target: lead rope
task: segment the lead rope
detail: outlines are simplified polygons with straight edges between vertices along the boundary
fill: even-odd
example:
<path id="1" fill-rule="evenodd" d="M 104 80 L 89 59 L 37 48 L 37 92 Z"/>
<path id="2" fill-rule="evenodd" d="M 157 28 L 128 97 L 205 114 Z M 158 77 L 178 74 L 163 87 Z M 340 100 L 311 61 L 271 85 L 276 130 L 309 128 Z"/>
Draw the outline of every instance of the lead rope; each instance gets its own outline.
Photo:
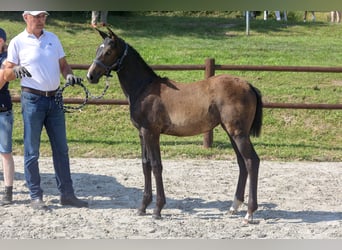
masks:
<path id="1" fill-rule="evenodd" d="M 67 82 L 63 87 L 58 90 L 55 96 L 55 101 L 58 106 L 65 112 L 63 113 L 70 113 L 76 111 L 76 110 L 81 111 L 81 110 L 87 103 L 89 99 L 89 98 L 94 99 L 99 99 L 103 98 L 109 87 L 109 81 L 107 76 L 106 79 L 106 84 L 104 89 L 101 95 L 97 96 L 93 96 L 90 92 L 85 86 L 82 82 L 78 83 L 76 83 L 73 85 L 71 83 Z M 78 85 L 82 87 L 85 93 L 85 97 L 83 101 L 80 105 L 76 106 L 70 106 L 64 105 L 63 96 L 63 92 L 67 87 L 72 86 L 74 87 L 76 85 Z"/>
<path id="2" fill-rule="evenodd" d="M 105 94 L 107 91 L 109 87 L 109 77 L 113 77 L 111 75 L 107 75 L 109 76 L 106 76 L 105 87 L 101 95 L 97 96 L 93 96 L 87 89 L 87 91 L 91 99 L 102 99 Z"/>

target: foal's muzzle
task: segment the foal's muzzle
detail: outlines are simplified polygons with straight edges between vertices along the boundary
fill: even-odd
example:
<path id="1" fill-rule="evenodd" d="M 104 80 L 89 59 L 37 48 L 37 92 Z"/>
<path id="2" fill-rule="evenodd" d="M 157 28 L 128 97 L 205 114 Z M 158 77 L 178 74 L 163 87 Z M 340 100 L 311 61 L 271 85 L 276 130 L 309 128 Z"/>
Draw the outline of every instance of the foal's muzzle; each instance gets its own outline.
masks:
<path id="1" fill-rule="evenodd" d="M 87 74 L 87 78 L 88 82 L 94 84 L 98 83 L 101 76 L 103 75 L 98 72 L 97 74 L 96 65 L 94 65 L 94 62 L 89 68 Z"/>

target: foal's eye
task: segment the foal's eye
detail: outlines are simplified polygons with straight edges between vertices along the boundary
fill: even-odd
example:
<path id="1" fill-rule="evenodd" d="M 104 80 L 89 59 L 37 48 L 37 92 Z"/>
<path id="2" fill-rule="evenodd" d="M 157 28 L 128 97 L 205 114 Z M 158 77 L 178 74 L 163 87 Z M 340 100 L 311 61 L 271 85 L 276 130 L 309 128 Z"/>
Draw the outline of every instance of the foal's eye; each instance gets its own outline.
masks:
<path id="1" fill-rule="evenodd" d="M 105 54 L 107 56 L 109 56 L 111 53 L 111 51 L 106 51 Z"/>

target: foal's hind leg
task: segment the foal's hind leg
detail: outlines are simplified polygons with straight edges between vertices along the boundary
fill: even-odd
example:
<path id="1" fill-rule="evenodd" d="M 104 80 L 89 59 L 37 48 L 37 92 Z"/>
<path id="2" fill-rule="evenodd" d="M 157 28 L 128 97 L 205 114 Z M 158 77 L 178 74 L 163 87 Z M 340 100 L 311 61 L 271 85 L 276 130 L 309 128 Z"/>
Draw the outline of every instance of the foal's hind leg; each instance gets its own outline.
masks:
<path id="1" fill-rule="evenodd" d="M 248 210 L 244 220 L 247 222 L 253 219 L 253 213 L 258 209 L 257 198 L 258 172 L 260 160 L 251 143 L 249 136 L 237 135 L 239 136 L 233 136 L 231 137 L 234 147 L 236 151 L 240 170 L 239 180 L 233 204 L 231 210 L 236 211 L 238 207 L 244 200 L 243 196 L 244 194 L 247 177 L 248 175 L 249 181 Z"/>
<path id="2" fill-rule="evenodd" d="M 237 160 L 239 168 L 239 176 L 236 191 L 234 195 L 233 202 L 230 208 L 230 213 L 235 214 L 238 210 L 242 203 L 244 202 L 245 188 L 248 175 L 247 169 L 244 161 L 238 149 L 234 140 L 230 137 L 232 145 L 237 157 Z"/>

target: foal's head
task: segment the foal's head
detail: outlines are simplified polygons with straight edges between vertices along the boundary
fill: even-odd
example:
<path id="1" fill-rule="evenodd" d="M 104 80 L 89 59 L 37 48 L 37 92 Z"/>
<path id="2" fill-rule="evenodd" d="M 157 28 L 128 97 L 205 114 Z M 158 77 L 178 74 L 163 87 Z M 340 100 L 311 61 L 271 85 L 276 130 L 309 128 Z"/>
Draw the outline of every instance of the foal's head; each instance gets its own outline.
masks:
<path id="1" fill-rule="evenodd" d="M 98 83 L 99 80 L 103 75 L 110 76 L 110 70 L 119 71 L 121 66 L 122 61 L 127 53 L 127 44 L 120 38 L 116 35 L 108 28 L 109 32 L 108 34 L 104 32 L 97 29 L 100 34 L 104 40 L 102 44 L 98 47 L 96 52 L 96 56 L 93 62 L 89 68 L 87 74 L 87 78 L 90 83 Z"/>

